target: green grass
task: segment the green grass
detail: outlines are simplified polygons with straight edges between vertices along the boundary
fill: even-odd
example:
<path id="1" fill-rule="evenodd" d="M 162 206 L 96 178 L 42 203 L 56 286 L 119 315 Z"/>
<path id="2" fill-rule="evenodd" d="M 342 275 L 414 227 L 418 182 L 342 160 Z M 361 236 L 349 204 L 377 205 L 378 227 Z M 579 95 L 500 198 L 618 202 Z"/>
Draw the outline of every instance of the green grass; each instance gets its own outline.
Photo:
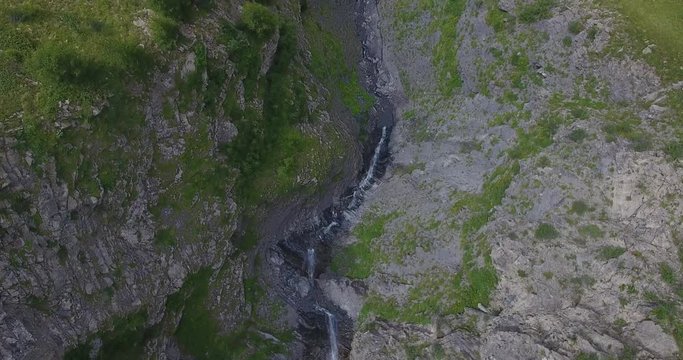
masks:
<path id="1" fill-rule="evenodd" d="M 131 81 L 143 74 L 150 68 L 149 54 L 136 45 L 142 41 L 141 33 L 131 24 L 136 12 L 144 8 L 143 4 L 130 0 L 111 3 L 106 1 L 78 2 L 63 3 L 44 0 L 33 1 L 30 5 L 18 0 L 9 0 L 0 5 L 0 51 L 5 66 L 0 72 L 0 86 L 11 88 L 11 92 L 1 92 L 0 103 L 4 105 L 0 110 L 0 118 L 4 119 L 17 110 L 23 111 L 25 119 L 40 123 L 56 113 L 58 100 L 68 100 L 83 107 L 83 115 L 87 116 L 93 103 L 112 93 L 122 92 Z"/>
<path id="2" fill-rule="evenodd" d="M 626 251 L 626 249 L 622 247 L 614 246 L 606 246 L 601 248 L 599 252 L 597 257 L 602 260 L 609 260 L 617 258 L 624 254 Z"/>
<path id="3" fill-rule="evenodd" d="M 517 142 L 515 146 L 508 150 L 509 156 L 513 159 L 525 159 L 537 154 L 545 148 L 553 144 L 553 137 L 562 122 L 562 119 L 553 115 L 547 115 L 544 119 L 540 120 L 537 124 L 533 126 L 526 132 L 520 128 L 517 129 Z"/>
<path id="4" fill-rule="evenodd" d="M 555 0 L 536 0 L 529 4 L 524 5 L 520 6 L 517 15 L 519 19 L 522 23 L 530 24 L 549 18 L 552 14 L 551 10 L 556 5 Z"/>
<path id="5" fill-rule="evenodd" d="M 462 13 L 464 12 L 466 4 L 466 0 L 432 0 L 426 1 L 433 17 L 431 28 L 435 31 L 439 31 L 439 39 L 433 51 L 433 62 L 436 69 L 436 75 L 440 92 L 444 96 L 451 96 L 455 90 L 461 87 L 462 81 L 458 66 L 457 55 L 459 41 L 456 26 Z"/>
<path id="6" fill-rule="evenodd" d="M 535 239 L 550 240 L 559 237 L 560 233 L 555 229 L 553 225 L 546 223 L 540 223 L 537 227 L 534 233 Z"/>
<path id="7" fill-rule="evenodd" d="M 361 222 L 353 229 L 353 234 L 359 241 L 342 249 L 340 253 L 334 257 L 331 264 L 333 271 L 354 279 L 363 279 L 369 277 L 372 273 L 376 265 L 386 260 L 386 256 L 381 251 L 374 241 L 383 235 L 385 227 L 390 221 L 398 217 L 401 213 L 393 212 L 388 214 L 380 215 L 372 213 L 365 215 Z"/>
<path id="8" fill-rule="evenodd" d="M 641 121 L 629 112 L 610 111 L 606 117 L 606 122 L 603 129 L 607 141 L 613 142 L 618 138 L 622 138 L 628 140 L 632 149 L 636 151 L 646 151 L 652 149 L 652 141 L 651 136 L 640 127 Z"/>
<path id="9" fill-rule="evenodd" d="M 659 75 L 667 81 L 674 82 L 683 78 L 683 39 L 680 35 L 680 25 L 683 20 L 683 8 L 678 0 L 660 0 L 654 1 L 632 0 L 602 0 L 601 4 L 617 10 L 623 15 L 624 29 L 630 37 L 621 39 L 620 44 L 615 44 L 614 48 L 618 49 L 622 46 L 631 49 L 634 53 L 644 57 L 646 61 L 655 67 Z M 646 47 L 648 42 L 656 45 L 651 55 L 640 55 L 642 49 Z"/>
<path id="10" fill-rule="evenodd" d="M 663 262 L 659 264 L 659 269 L 660 275 L 663 281 L 670 285 L 675 285 L 677 281 L 676 282 L 676 277 L 674 269 L 668 264 L 664 262 Z"/>

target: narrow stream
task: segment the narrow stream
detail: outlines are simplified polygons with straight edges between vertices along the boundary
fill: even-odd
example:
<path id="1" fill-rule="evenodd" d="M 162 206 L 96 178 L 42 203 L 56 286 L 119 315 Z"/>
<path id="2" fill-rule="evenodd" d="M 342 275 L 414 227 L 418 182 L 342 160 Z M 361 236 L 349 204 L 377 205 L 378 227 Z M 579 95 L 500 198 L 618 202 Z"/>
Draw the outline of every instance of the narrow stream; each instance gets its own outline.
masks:
<path id="1" fill-rule="evenodd" d="M 320 287 L 326 281 L 340 277 L 330 272 L 333 248 L 339 246 L 339 240 L 348 235 L 349 229 L 357 219 L 356 212 L 384 174 L 389 161 L 389 144 L 394 121 L 394 107 L 390 97 L 381 87 L 386 85 L 386 72 L 383 67 L 381 37 L 379 33 L 376 0 L 356 0 L 355 12 L 357 36 L 362 45 L 361 77 L 366 89 L 375 95 L 377 101 L 369 113 L 370 135 L 364 151 L 363 171 L 358 174 L 356 185 L 350 189 L 329 208 L 311 221 L 309 227 L 278 241 L 269 251 L 268 260 L 275 265 L 278 293 L 296 311 L 297 333 L 301 346 L 292 354 L 293 358 L 311 360 L 329 359 L 335 360 L 348 358 L 353 335 L 353 320 L 328 297 Z M 324 272 L 325 280 L 319 278 Z"/>
<path id="2" fill-rule="evenodd" d="M 342 197 L 336 205 L 326 210 L 321 219 L 317 219 L 309 229 L 279 241 L 272 251 L 280 255 L 284 260 L 279 272 L 282 295 L 298 314 L 298 331 L 306 349 L 300 357 L 304 359 L 328 359 L 335 360 L 346 357 L 350 349 L 353 330 L 353 322 L 344 311 L 337 307 L 332 300 L 327 298 L 319 286 L 318 279 L 320 274 L 328 271 L 332 247 L 336 246 L 339 238 L 347 235 L 356 211 L 373 186 L 377 185 L 379 177 L 384 173 L 388 160 L 388 141 L 391 129 L 384 125 L 380 133 L 366 171 L 359 179 L 359 185 L 347 191 L 347 195 Z"/>

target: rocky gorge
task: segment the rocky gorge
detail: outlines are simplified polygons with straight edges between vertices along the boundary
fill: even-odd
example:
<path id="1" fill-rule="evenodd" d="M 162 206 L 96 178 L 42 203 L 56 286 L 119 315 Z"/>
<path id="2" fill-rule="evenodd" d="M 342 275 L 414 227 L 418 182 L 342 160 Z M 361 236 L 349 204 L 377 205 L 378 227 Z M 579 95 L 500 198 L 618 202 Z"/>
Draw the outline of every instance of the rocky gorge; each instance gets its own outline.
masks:
<path id="1" fill-rule="evenodd" d="M 682 29 L 680 4 L 667 0 L 643 8 L 639 0 L 550 0 L 164 1 L 75 4 L 60 6 L 50 2 L 11 0 L 0 8 L 0 106 L 2 149 L 0 163 L 0 356 L 12 359 L 678 359 L 683 341 L 681 303 L 682 185 L 683 45 L 676 34 Z"/>

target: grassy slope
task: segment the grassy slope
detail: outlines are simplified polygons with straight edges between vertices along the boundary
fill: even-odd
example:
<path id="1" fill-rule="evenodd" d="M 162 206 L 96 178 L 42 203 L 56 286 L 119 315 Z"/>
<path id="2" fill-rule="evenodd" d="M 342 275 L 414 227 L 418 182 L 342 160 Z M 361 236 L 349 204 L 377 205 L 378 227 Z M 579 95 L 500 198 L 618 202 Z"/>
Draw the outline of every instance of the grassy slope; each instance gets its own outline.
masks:
<path id="1" fill-rule="evenodd" d="M 176 55 L 175 47 L 180 40 L 177 31 L 179 22 L 190 22 L 202 8 L 166 0 L 68 2 L 11 0 L 0 5 L 0 113 L 2 132 L 11 129 L 20 140 L 20 147 L 34 154 L 36 172 L 48 158 L 56 158 L 58 176 L 73 189 L 99 197 L 101 191 L 121 191 L 121 182 L 127 182 L 137 156 L 126 151 L 149 139 L 139 139 L 144 121 L 137 99 L 126 90 L 135 82 L 144 85 L 150 74 Z M 184 135 L 185 151 L 179 158 L 168 161 L 156 154 L 150 176 L 158 178 L 162 189 L 158 204 L 150 210 L 157 217 L 165 209 L 171 218 L 191 215 L 183 231 L 163 225 L 154 241 L 161 247 L 175 246 L 179 241 L 201 241 L 208 224 L 201 224 L 197 215 L 205 201 L 214 201 L 223 206 L 225 196 L 236 181 L 241 206 L 261 204 L 296 191 L 311 191 L 320 187 L 298 184 L 298 175 L 305 171 L 307 177 L 324 181 L 329 177 L 333 163 L 345 150 L 344 141 L 331 125 L 321 126 L 307 108 L 309 93 L 304 65 L 299 62 L 295 28 L 270 8 L 248 2 L 239 24 L 225 26 L 221 39 L 230 50 L 231 59 L 237 66 L 237 78 L 244 79 L 248 104 L 263 102 L 263 110 L 250 105 L 240 110 L 234 97 L 236 82 L 227 83 L 229 97 L 222 107 L 241 130 L 238 138 L 221 151 L 229 158 L 227 162 L 211 157 L 213 143 L 207 141 L 212 119 L 220 110 L 216 100 L 226 82 L 225 59 L 211 58 L 201 44 L 195 45 L 198 71 L 175 84 L 180 94 L 177 104 L 181 111 L 188 111 L 198 104 L 203 104 L 202 115 L 191 119 L 194 131 Z M 180 302 L 173 311 L 183 311 L 183 320 L 174 334 L 187 351 L 201 358 L 264 357 L 279 350 L 254 333 L 251 322 L 234 335 L 219 335 L 219 327 L 206 305 L 206 290 L 209 274 L 200 273 L 188 280 L 186 294 L 173 298 Z M 99 332 L 111 357 L 139 358 L 146 340 L 160 334 L 161 328 L 147 328 L 143 311 L 114 321 L 111 328 Z M 354 114 L 366 111 L 372 100 L 360 86 L 356 74 L 347 69 L 330 72 L 325 69 L 335 63 L 318 62 L 318 73 L 333 73 L 347 105 Z M 265 77 L 258 77 L 261 47 L 276 31 L 280 31 L 280 40 L 273 65 Z M 72 113 L 75 124 L 90 124 L 59 131 L 53 125 L 59 101 L 68 100 L 83 110 Z M 139 11 L 150 7 L 157 11 L 151 22 L 154 44 L 148 44 L 138 27 L 131 25 Z M 92 107 L 106 98 L 109 105 L 100 116 L 92 116 Z M 87 344 L 68 353 L 75 359 L 88 355 Z M 203 92 L 201 74 L 205 69 L 209 75 L 208 86 Z M 331 46 L 336 60 L 340 58 L 334 43 L 330 42 L 320 47 Z M 319 130 L 313 133 L 302 131 L 302 123 Z M 178 168 L 183 170 L 183 181 L 175 181 Z M 169 106 L 163 113 L 170 121 L 173 113 Z M 122 342 L 132 344 L 129 350 L 117 345 Z M 125 137 L 128 149 L 117 146 Z M 23 119 L 12 114 L 23 111 Z M 237 181 L 233 166 L 240 171 Z M 258 296 L 252 296 L 251 303 L 258 301 Z M 247 348 L 259 347 L 256 353 Z M 206 5 L 204 0 L 193 4 Z"/>
<path id="2" fill-rule="evenodd" d="M 683 80 L 683 37 L 681 37 L 681 24 L 683 24 L 683 6 L 679 0 L 602 0 L 601 3 L 617 10 L 626 18 L 626 25 L 625 29 L 635 42 L 631 46 L 635 47 L 634 51 L 638 53 L 649 44 L 657 45 L 652 54 L 644 57 L 649 63 L 656 67 L 659 73 L 665 80 L 674 82 Z"/>

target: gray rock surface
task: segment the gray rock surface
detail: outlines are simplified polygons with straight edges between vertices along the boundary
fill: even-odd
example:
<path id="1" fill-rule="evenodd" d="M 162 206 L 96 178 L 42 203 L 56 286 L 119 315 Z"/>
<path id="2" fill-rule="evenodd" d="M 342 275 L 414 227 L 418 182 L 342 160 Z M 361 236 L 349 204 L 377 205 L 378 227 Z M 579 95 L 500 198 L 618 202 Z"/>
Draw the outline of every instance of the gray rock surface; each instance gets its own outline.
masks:
<path id="1" fill-rule="evenodd" d="M 653 310 L 667 301 L 680 302 L 660 273 L 665 266 L 678 273 L 682 208 L 681 203 L 683 171 L 658 151 L 667 138 L 655 139 L 642 150 L 626 138 L 611 138 L 605 127 L 615 112 L 639 119 L 644 137 L 657 133 L 655 122 L 667 123 L 672 115 L 663 105 L 644 111 L 640 99 L 659 100 L 675 86 L 662 82 L 653 68 L 635 55 L 603 55 L 612 38 L 619 35 L 614 16 L 589 1 L 567 1 L 554 8 L 550 18 L 528 25 L 517 23 L 497 34 L 487 23 L 488 12 L 502 10 L 514 16 L 520 1 L 468 2 L 457 24 L 457 59 L 463 86 L 452 96 L 439 94 L 432 52 L 440 34 L 424 30 L 437 15 L 434 9 L 403 1 L 378 3 L 385 58 L 396 68 L 406 99 L 397 112 L 402 116 L 392 136 L 393 163 L 383 183 L 371 195 L 358 222 L 362 224 L 374 214 L 396 214 L 373 244 L 379 261 L 365 282 L 368 294 L 358 322 L 351 353 L 352 359 L 575 359 L 579 354 L 640 359 L 676 359 L 680 352 L 670 328 Z M 437 294 L 464 270 L 463 253 L 473 237 L 487 244 L 473 261 L 483 265 L 487 248 L 498 279 L 490 301 L 485 307 L 491 315 L 478 319 L 475 326 L 454 326 L 449 342 L 437 332 L 446 316 L 465 322 L 481 303 L 472 303 L 462 312 L 442 307 L 423 309 L 428 326 L 407 319 L 420 303 L 431 303 L 430 292 Z M 488 221 L 465 240 L 462 232 L 469 215 L 468 211 L 453 212 L 454 202 L 488 192 L 485 185 L 494 171 L 512 163 L 520 165 L 500 201 L 490 209 Z M 523 135 L 551 116 L 562 118 L 548 144 L 516 158 L 511 155 Z M 528 58 L 529 63 L 521 69 L 523 86 L 514 85 L 514 57 Z M 585 30 L 571 36 L 571 45 L 562 44 L 571 21 L 582 21 Z M 556 233 L 546 238 L 537 233 L 540 224 L 549 224 Z M 601 105 L 583 107 L 572 104 L 571 99 L 585 98 Z M 450 304 L 448 295 L 433 299 L 439 304 Z M 356 297 L 337 293 L 341 304 Z M 585 135 L 579 140 L 571 140 L 578 128 Z M 589 39 L 586 29 L 596 29 Z M 345 244 L 357 242 L 352 235 Z"/>

